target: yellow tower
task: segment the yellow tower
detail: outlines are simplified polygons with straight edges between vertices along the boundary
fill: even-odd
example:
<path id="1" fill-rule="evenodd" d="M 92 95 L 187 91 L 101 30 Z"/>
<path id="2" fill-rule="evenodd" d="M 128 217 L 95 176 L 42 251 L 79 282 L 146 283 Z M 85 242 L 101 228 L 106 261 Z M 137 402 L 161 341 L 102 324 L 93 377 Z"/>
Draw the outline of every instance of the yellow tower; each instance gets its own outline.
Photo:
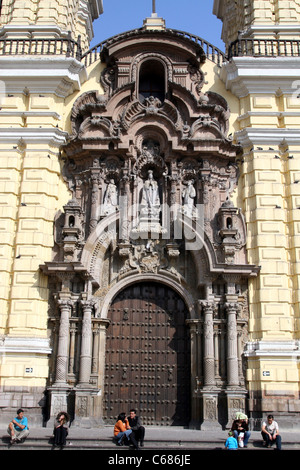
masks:
<path id="1" fill-rule="evenodd" d="M 70 38 L 77 41 L 78 36 L 82 36 L 82 48 L 87 49 L 93 36 L 93 27 L 92 23 L 103 11 L 102 0 L 84 0 L 79 2 L 73 1 L 67 2 L 58 0 L 53 2 L 40 2 L 28 1 L 24 2 L 17 0 L 12 1 L 6 0 L 2 2 L 0 22 L 0 35 L 4 38 L 30 38 L 34 39 L 39 38 Z"/>
<path id="2" fill-rule="evenodd" d="M 247 376 L 249 387 L 249 412 L 254 419 L 270 411 L 280 416 L 290 426 L 294 412 L 299 414 L 299 316 L 299 272 L 300 188 L 299 184 L 300 152 L 299 129 L 300 125 L 299 74 L 300 63 L 299 44 L 300 2 L 276 0 L 265 2 L 253 0 L 215 0 L 213 12 L 223 21 L 222 36 L 230 59 L 223 65 L 221 76 L 228 90 L 239 98 L 240 106 L 235 138 L 243 148 L 243 156 L 240 165 L 239 199 L 246 217 L 247 231 L 247 249 L 249 262 L 261 265 L 260 276 L 250 283 L 250 335 L 245 354 L 248 359 Z"/>

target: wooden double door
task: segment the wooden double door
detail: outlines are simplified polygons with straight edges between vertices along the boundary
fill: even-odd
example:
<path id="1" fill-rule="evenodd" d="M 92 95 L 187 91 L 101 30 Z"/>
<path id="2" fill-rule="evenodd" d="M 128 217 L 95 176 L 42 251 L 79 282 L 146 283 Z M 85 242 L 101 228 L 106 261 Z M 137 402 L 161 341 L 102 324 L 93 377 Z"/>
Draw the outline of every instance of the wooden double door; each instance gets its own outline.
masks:
<path id="1" fill-rule="evenodd" d="M 190 345 L 188 329 L 185 323 L 187 316 L 187 309 L 182 299 L 175 291 L 168 287 L 157 283 L 138 283 L 125 289 L 114 299 L 109 310 L 108 316 L 111 322 L 107 332 L 105 365 L 104 418 L 107 423 L 113 423 L 120 412 L 128 413 L 131 408 L 136 408 L 144 424 L 153 425 L 188 425 L 190 418 Z"/>

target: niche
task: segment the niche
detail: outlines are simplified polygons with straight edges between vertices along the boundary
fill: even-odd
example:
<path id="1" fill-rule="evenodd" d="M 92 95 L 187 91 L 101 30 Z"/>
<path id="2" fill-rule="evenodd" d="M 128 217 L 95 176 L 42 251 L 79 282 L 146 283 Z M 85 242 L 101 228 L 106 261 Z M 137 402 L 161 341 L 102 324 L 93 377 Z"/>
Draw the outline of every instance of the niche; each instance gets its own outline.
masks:
<path id="1" fill-rule="evenodd" d="M 139 86 L 138 93 L 139 99 L 142 103 L 147 98 L 151 96 L 157 98 L 162 102 L 164 101 L 166 93 L 165 76 L 165 67 L 160 61 L 156 60 L 148 60 L 143 62 L 140 68 L 139 79 Z"/>

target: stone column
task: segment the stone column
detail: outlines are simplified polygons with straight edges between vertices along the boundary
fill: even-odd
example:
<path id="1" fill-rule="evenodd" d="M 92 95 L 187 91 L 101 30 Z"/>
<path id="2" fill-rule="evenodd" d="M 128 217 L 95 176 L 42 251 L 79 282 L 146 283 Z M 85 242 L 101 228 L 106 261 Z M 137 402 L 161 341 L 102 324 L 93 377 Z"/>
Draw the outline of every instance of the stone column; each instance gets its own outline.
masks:
<path id="1" fill-rule="evenodd" d="M 89 233 L 90 233 L 94 230 L 97 225 L 98 220 L 100 215 L 99 210 L 99 170 L 91 170 L 92 191 L 91 192 L 91 211 L 89 227 Z"/>
<path id="2" fill-rule="evenodd" d="M 124 174 L 122 180 L 124 185 L 124 189 L 120 198 L 120 237 L 123 244 L 125 243 L 129 245 L 129 229 L 131 218 L 133 215 L 130 210 L 131 206 L 131 200 L 130 181 L 130 177 L 128 174 Z"/>
<path id="3" fill-rule="evenodd" d="M 97 391 L 90 383 L 92 360 L 92 316 L 93 302 L 89 300 L 84 299 L 80 301 L 83 308 L 82 330 L 81 337 L 80 365 L 79 374 L 79 382 L 75 389 L 75 425 L 84 426 L 92 426 L 94 422 L 93 409 L 93 398 Z"/>
<path id="4" fill-rule="evenodd" d="M 214 329 L 214 347 L 215 353 L 214 351 L 215 359 L 215 376 L 216 380 L 220 379 L 220 372 L 219 374 L 220 368 L 220 364 L 219 345 L 219 340 L 220 332 L 217 324 Z"/>
<path id="5" fill-rule="evenodd" d="M 92 374 L 96 374 L 97 375 L 98 366 L 99 358 L 98 359 L 99 351 L 99 339 L 100 329 L 98 323 L 94 323 L 92 329 L 93 327 L 93 342 L 92 361 Z"/>
<path id="6" fill-rule="evenodd" d="M 75 322 L 71 322 L 70 329 L 70 338 L 69 357 L 69 375 L 72 375 L 74 378 L 75 356 L 75 343 L 76 331 L 76 327 Z"/>
<path id="7" fill-rule="evenodd" d="M 92 310 L 94 305 L 92 301 L 82 300 L 81 303 L 83 310 L 82 330 L 81 343 L 80 367 L 79 376 L 79 385 L 88 386 L 90 381 L 92 358 Z"/>
<path id="8" fill-rule="evenodd" d="M 245 402 L 247 391 L 240 386 L 239 379 L 238 343 L 237 330 L 237 316 L 239 309 L 239 304 L 233 300 L 225 303 L 225 307 L 227 312 L 227 387 L 226 392 L 227 398 L 228 420 L 230 424 L 235 417 L 237 411 L 245 412 Z"/>
<path id="9" fill-rule="evenodd" d="M 54 417 L 61 411 L 68 411 L 68 398 L 70 387 L 67 382 L 68 376 L 69 345 L 69 321 L 71 314 L 73 303 L 70 299 L 66 298 L 57 300 L 60 311 L 60 321 L 58 343 L 57 351 L 56 372 L 55 381 L 52 387 L 49 388 L 50 396 L 50 416 Z"/>
<path id="10" fill-rule="evenodd" d="M 211 430 L 219 428 L 221 426 L 218 422 L 218 390 L 216 386 L 215 373 L 214 342 L 214 328 L 213 324 L 214 302 L 206 300 L 204 301 L 200 301 L 204 315 L 204 325 L 203 329 L 204 339 L 204 355 L 203 359 L 204 363 L 204 386 L 201 392 L 203 400 L 203 422 L 201 425 L 201 430 Z"/>
<path id="11" fill-rule="evenodd" d="M 199 320 L 186 320 L 189 327 L 190 337 L 191 364 L 191 389 L 192 393 L 191 412 L 191 421 L 189 425 L 190 428 L 195 428 L 199 427 L 200 416 L 199 403 L 199 399 L 197 383 L 198 375 L 197 366 L 200 359 L 198 355 L 198 326 Z"/>
<path id="12" fill-rule="evenodd" d="M 54 386 L 67 386 L 68 363 L 69 353 L 68 349 L 69 345 L 69 321 L 73 304 L 72 300 L 66 299 L 61 299 L 57 301 L 60 309 L 60 321 L 59 334 L 57 355 L 56 374 L 56 378 Z"/>
<path id="13" fill-rule="evenodd" d="M 204 315 L 204 371 L 204 386 L 215 386 L 215 378 L 214 339 L 213 317 L 214 307 L 214 302 L 210 301 L 200 301 Z"/>
<path id="14" fill-rule="evenodd" d="M 237 339 L 237 314 L 239 307 L 238 303 L 234 302 L 228 302 L 224 304 L 227 311 L 227 381 L 228 387 L 238 387 L 239 385 L 238 360 Z"/>

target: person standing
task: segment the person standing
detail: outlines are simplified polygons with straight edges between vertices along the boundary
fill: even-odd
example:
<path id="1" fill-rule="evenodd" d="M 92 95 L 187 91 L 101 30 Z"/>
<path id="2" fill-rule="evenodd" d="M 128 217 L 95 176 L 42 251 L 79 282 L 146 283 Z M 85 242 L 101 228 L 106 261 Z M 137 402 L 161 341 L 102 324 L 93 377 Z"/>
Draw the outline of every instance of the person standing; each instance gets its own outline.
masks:
<path id="1" fill-rule="evenodd" d="M 28 422 L 27 417 L 24 416 L 24 410 L 22 409 L 18 409 L 17 412 L 17 417 L 15 418 L 9 423 L 7 431 L 10 436 L 10 443 L 13 444 L 16 442 L 20 442 L 25 440 L 28 436 L 29 435 Z"/>
<path id="2" fill-rule="evenodd" d="M 262 429 L 261 433 L 265 444 L 267 447 L 271 447 L 271 445 L 275 442 L 278 450 L 281 450 L 281 437 L 279 433 L 279 428 L 278 424 L 274 419 L 273 415 L 268 415 L 267 420 L 268 421 L 263 422 Z"/>
<path id="3" fill-rule="evenodd" d="M 145 428 L 142 426 L 140 417 L 136 415 L 136 411 L 135 409 L 131 409 L 129 414 L 128 421 L 131 429 L 132 429 L 134 436 L 135 439 L 138 443 L 140 440 L 140 446 L 142 447 L 144 446 Z"/>

